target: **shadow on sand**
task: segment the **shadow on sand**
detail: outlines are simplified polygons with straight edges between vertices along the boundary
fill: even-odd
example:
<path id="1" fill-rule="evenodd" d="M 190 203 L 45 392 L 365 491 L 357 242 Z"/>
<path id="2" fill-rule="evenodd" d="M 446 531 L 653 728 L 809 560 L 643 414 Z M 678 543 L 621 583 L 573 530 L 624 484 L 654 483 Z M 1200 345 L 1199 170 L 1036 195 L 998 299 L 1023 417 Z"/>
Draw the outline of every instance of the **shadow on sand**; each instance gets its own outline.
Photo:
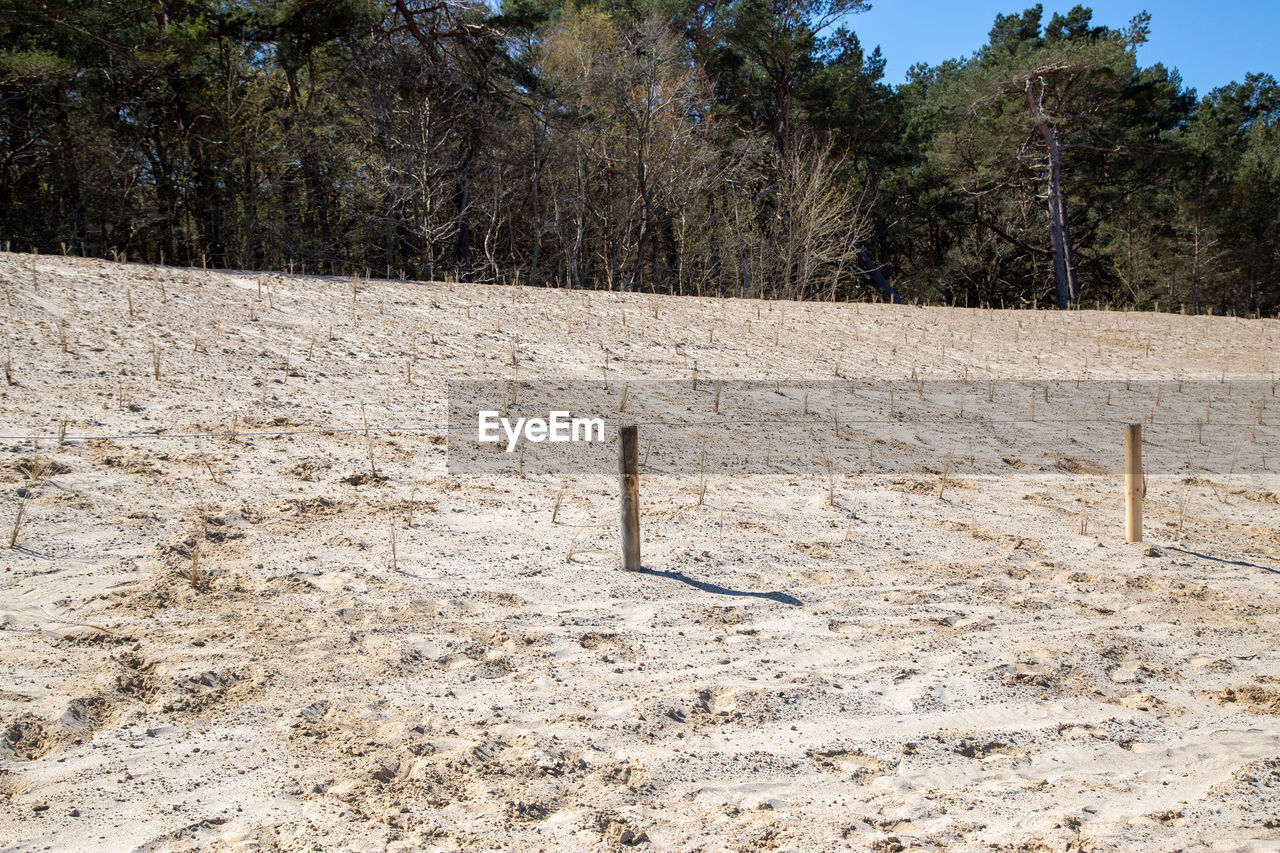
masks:
<path id="1" fill-rule="evenodd" d="M 1280 574 L 1280 569 L 1240 560 L 1232 560 L 1174 546 L 1165 546 L 1166 550 L 1173 551 L 1208 560 L 1225 564 L 1258 569 L 1275 574 Z"/>
<path id="2" fill-rule="evenodd" d="M 639 573 L 675 580 L 705 592 L 720 595 L 758 598 L 792 606 L 801 606 L 802 602 L 794 596 L 778 591 L 759 592 L 733 589 L 716 584 L 694 579 L 680 572 L 667 570 L 658 570 L 641 567 Z"/>

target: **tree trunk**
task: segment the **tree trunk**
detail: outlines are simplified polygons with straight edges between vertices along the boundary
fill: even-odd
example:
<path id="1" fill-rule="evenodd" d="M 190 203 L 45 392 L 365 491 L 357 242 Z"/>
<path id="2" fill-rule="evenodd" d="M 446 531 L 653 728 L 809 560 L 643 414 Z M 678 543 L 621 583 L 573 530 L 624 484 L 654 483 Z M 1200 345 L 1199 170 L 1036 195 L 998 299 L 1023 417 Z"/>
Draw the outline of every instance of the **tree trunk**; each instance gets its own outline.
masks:
<path id="1" fill-rule="evenodd" d="M 455 257 L 459 274 L 463 281 L 471 281 L 471 233 L 469 221 L 469 215 L 471 204 L 471 166 L 473 155 L 471 140 L 468 140 L 456 171 L 455 205 L 456 209 L 456 253 Z"/>
<path id="2" fill-rule="evenodd" d="M 741 267 L 742 285 L 742 297 L 748 299 L 751 295 L 751 284 L 748 263 L 746 241 L 742 238 L 741 219 L 738 198 L 736 190 L 736 178 L 731 178 L 730 183 L 734 205 L 735 223 L 739 247 L 739 255 Z"/>
<path id="3" fill-rule="evenodd" d="M 540 279 L 539 269 L 542 241 L 542 225 L 539 193 L 542 162 L 542 132 L 536 111 L 531 111 L 534 135 L 533 144 L 533 159 L 530 191 L 533 220 L 533 241 L 531 265 L 528 281 L 531 286 L 538 287 Z"/>
<path id="4" fill-rule="evenodd" d="M 87 214 L 81 191 L 77 158 L 73 142 L 74 136 L 70 122 L 65 87 L 60 83 L 55 89 L 56 101 L 56 118 L 59 130 L 62 173 L 65 198 L 70 207 L 70 219 L 73 223 L 72 242 L 83 242 L 87 240 Z"/>
<path id="5" fill-rule="evenodd" d="M 1061 195 L 1061 154 L 1056 133 L 1045 120 L 1034 91 L 1034 79 L 1028 79 L 1025 88 L 1026 103 L 1037 129 L 1045 140 L 1048 148 L 1049 160 L 1048 212 L 1058 309 L 1065 310 L 1069 309 L 1072 291 L 1068 270 L 1066 236 L 1064 232 L 1065 210 Z"/>
<path id="6" fill-rule="evenodd" d="M 709 188 L 706 193 L 706 198 L 708 213 L 708 220 L 710 263 L 712 276 L 716 283 L 718 296 L 724 297 L 724 286 L 720 245 L 720 235 L 714 194 Z"/>
<path id="7" fill-rule="evenodd" d="M 576 193 L 574 215 L 574 237 L 569 259 L 572 286 L 581 288 L 581 252 L 585 239 L 586 195 L 583 157 L 580 139 L 575 139 L 575 165 Z M 556 234 L 562 233 L 559 224 L 559 204 L 556 208 Z M 611 277 L 607 285 L 609 290 L 613 289 Z M 554 193 L 555 182 L 551 182 Z"/>
<path id="8" fill-rule="evenodd" d="M 1066 270 L 1068 283 L 1068 294 L 1070 302 L 1078 305 L 1080 300 L 1080 289 L 1074 255 L 1075 248 L 1072 241 L 1070 224 L 1060 186 L 1059 187 L 1059 205 L 1060 221 L 1063 235 L 1064 255 L 1064 265 Z"/>
<path id="9" fill-rule="evenodd" d="M 308 138 L 302 159 L 303 171 L 309 197 L 315 214 L 321 242 L 319 249 L 314 258 L 317 270 L 322 270 L 326 261 L 330 260 L 332 242 L 331 235 L 329 201 L 318 155 L 312 143 Z"/>
<path id="10" fill-rule="evenodd" d="M 220 194 L 212 165 L 206 153 L 202 137 L 195 125 L 198 120 L 187 99 L 188 87 L 187 79 L 176 72 L 168 75 L 169 88 L 173 94 L 172 104 L 181 137 L 194 171 L 192 193 L 198 232 L 197 238 L 198 248 L 192 247 L 189 263 L 195 264 L 201 254 L 207 253 L 209 263 L 215 267 L 225 267 L 225 254 L 222 240 Z"/>
<path id="11" fill-rule="evenodd" d="M 638 292 L 642 289 L 644 264 L 651 239 L 650 230 L 650 202 L 647 184 L 646 164 L 642 145 L 636 156 L 636 171 L 637 191 L 641 200 L 641 207 L 636 259 L 631 288 L 634 292 Z M 656 279 L 656 252 L 653 256 L 655 268 L 652 272 Z"/>
<path id="12" fill-rule="evenodd" d="M 662 237 L 664 270 L 663 280 L 668 283 L 668 292 L 682 293 L 678 274 L 679 264 L 679 251 L 676 241 L 673 217 L 665 206 L 660 206 L 660 223 L 659 232 Z M 676 279 L 674 286 L 669 283 L 674 274 Z"/>
<path id="13" fill-rule="evenodd" d="M 1194 314 L 1198 316 L 1202 312 L 1201 291 L 1201 231 L 1199 219 L 1199 212 L 1197 212 L 1197 220 L 1194 232 L 1193 263 L 1192 273 L 1194 306 Z"/>

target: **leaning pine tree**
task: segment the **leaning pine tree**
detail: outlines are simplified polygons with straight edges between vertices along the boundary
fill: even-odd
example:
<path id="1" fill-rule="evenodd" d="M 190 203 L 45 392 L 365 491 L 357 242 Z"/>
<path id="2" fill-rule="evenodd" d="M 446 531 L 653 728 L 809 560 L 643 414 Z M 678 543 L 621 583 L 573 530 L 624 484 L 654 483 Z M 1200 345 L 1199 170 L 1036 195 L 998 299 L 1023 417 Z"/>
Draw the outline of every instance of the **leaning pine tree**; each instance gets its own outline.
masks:
<path id="1" fill-rule="evenodd" d="M 1027 252 L 1051 257 L 1057 307 L 1067 309 L 1081 297 L 1076 253 L 1093 234 L 1093 228 L 1074 238 L 1067 176 L 1075 156 L 1087 161 L 1086 169 L 1097 168 L 1099 158 L 1135 154 L 1135 146 L 1125 130 L 1115 126 L 1114 115 L 1134 115 L 1144 87 L 1133 50 L 1146 39 L 1148 15 L 1137 16 L 1124 31 L 1090 26 L 1090 12 L 1078 7 L 1066 16 L 1056 15 L 1042 33 L 1039 22 L 1041 7 L 1037 6 L 1020 15 L 998 16 L 989 45 L 967 62 L 953 81 L 947 100 L 951 114 L 950 130 L 936 138 L 932 159 L 947 172 L 970 201 L 976 224 Z M 1039 224 L 1028 212 L 1038 208 L 1046 214 Z"/>

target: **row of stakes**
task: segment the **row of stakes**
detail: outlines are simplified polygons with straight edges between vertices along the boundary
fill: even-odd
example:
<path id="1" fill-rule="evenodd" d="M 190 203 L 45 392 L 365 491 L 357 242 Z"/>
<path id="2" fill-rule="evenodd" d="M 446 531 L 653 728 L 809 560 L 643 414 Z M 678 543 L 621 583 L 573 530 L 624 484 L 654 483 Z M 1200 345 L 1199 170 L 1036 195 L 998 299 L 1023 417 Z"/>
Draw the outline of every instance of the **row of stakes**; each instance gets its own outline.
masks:
<path id="1" fill-rule="evenodd" d="M 639 571 L 641 567 L 641 545 L 639 511 L 639 445 L 637 425 L 624 425 L 619 431 L 620 516 L 622 567 L 626 571 Z M 1142 424 L 1126 425 L 1125 440 L 1125 469 L 1124 474 L 1126 517 L 1126 541 L 1130 543 L 1142 542 L 1142 517 L 1145 488 L 1142 460 Z"/>

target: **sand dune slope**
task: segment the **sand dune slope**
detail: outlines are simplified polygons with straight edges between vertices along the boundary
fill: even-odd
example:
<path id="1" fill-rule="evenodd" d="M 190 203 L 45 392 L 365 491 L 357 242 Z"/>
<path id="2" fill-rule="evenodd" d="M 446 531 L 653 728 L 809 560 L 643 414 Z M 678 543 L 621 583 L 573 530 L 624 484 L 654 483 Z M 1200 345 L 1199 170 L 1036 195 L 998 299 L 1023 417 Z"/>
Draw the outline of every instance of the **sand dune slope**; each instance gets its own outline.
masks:
<path id="1" fill-rule="evenodd" d="M 718 467 L 643 478 L 646 573 L 618 571 L 615 476 L 451 475 L 446 467 L 447 381 L 468 378 L 689 379 L 785 379 L 863 377 L 1270 380 L 1278 367 L 1278 322 L 1154 315 L 812 305 L 193 271 L 0 254 L 8 383 L 0 388 L 0 534 L 0 635 L 0 848 L 7 850 L 906 850 L 1244 850 L 1280 848 L 1280 476 L 1270 474 L 1268 435 L 1242 427 L 1211 440 L 1234 442 L 1242 463 L 1228 474 L 1152 476 L 1144 546 L 1123 543 L 1122 483 L 1084 461 L 1020 456 L 1001 474 L 964 472 L 962 441 L 937 450 L 957 467 L 740 476 Z"/>

